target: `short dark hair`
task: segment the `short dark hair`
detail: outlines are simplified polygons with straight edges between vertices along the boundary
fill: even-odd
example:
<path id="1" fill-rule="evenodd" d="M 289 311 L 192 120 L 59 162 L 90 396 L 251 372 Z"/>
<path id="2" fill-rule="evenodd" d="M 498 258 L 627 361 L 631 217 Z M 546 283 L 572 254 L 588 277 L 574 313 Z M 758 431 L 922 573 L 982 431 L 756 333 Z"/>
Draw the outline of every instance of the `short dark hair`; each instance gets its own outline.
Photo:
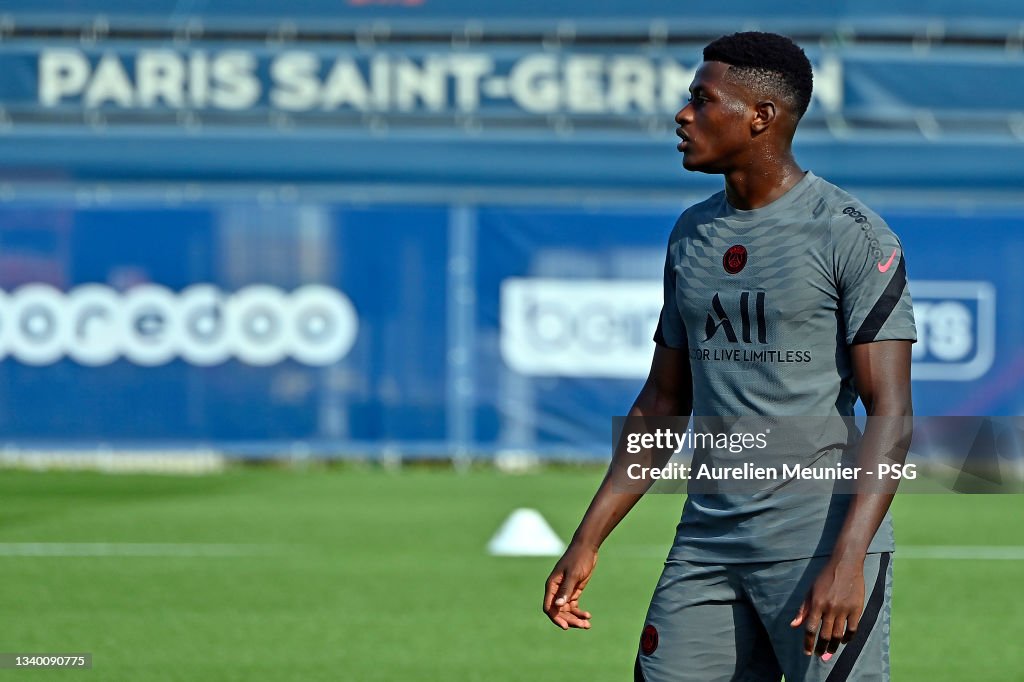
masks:
<path id="1" fill-rule="evenodd" d="M 706 46 L 703 51 L 703 60 L 720 62 L 730 65 L 729 75 L 752 89 L 785 99 L 799 119 L 806 112 L 812 93 L 813 79 L 811 65 L 804 51 L 789 38 L 778 34 L 762 32 L 740 32 L 718 38 Z"/>

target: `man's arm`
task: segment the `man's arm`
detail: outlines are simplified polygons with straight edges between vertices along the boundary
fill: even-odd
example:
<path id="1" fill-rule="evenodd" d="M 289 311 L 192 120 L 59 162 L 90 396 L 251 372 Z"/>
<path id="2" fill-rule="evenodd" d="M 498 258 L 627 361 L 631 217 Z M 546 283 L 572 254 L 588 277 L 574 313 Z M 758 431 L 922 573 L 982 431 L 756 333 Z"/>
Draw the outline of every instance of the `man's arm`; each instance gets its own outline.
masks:
<path id="1" fill-rule="evenodd" d="M 616 492 L 613 482 L 623 480 L 625 467 L 637 461 L 635 456 L 628 460 L 621 444 L 613 456 L 608 470 L 563 556 L 556 564 L 546 582 L 543 609 L 553 623 L 565 630 L 572 628 L 589 629 L 591 613 L 579 609 L 579 599 L 594 570 L 600 545 L 643 495 L 643 491 L 636 493 Z M 630 417 L 688 416 L 692 408 L 692 385 L 689 359 L 685 350 L 674 349 L 658 344 L 655 349 L 649 376 L 629 412 Z M 650 466 L 661 467 L 665 462 L 651 461 Z"/>
<path id="2" fill-rule="evenodd" d="M 791 625 L 798 628 L 803 623 L 805 630 L 804 646 L 806 654 L 825 655 L 827 659 L 844 642 L 850 641 L 856 632 L 863 609 L 865 589 L 863 569 L 868 547 L 889 508 L 899 480 L 883 481 L 860 481 L 829 562 L 816 581 Z M 852 363 L 855 383 L 869 418 L 861 441 L 857 465 L 864 471 L 878 471 L 878 463 L 895 461 L 902 464 L 910 444 L 912 411 L 910 381 L 911 341 L 887 340 L 851 346 Z"/>

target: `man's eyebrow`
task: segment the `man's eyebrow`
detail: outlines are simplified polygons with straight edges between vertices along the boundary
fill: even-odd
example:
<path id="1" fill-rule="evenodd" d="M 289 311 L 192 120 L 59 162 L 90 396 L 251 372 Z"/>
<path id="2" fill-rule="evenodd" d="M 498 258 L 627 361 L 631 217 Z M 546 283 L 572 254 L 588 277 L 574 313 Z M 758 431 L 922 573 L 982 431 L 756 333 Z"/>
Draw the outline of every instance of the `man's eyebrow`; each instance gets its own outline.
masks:
<path id="1" fill-rule="evenodd" d="M 708 94 L 711 92 L 704 83 L 699 83 L 695 85 L 691 85 L 688 90 L 691 94 L 695 95 L 699 93 L 704 94 Z"/>

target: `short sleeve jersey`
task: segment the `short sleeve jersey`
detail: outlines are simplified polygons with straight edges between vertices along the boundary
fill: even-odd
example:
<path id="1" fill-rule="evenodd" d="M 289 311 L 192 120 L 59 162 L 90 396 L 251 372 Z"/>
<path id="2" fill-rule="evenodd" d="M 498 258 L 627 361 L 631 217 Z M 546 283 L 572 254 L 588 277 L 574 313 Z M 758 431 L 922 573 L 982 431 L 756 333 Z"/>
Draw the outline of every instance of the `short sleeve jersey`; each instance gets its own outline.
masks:
<path id="1" fill-rule="evenodd" d="M 721 192 L 683 212 L 669 238 L 664 277 L 664 304 L 655 338 L 659 344 L 686 351 L 691 362 L 694 416 L 852 416 L 856 397 L 849 350 L 855 344 L 897 339 L 916 341 L 912 306 L 908 290 L 906 264 L 900 242 L 883 220 L 851 195 L 807 171 L 802 180 L 774 202 L 754 210 L 735 210 Z M 828 554 L 843 520 L 847 504 L 819 500 L 817 512 L 806 497 L 748 502 L 717 495 L 691 495 L 687 501 L 674 552 L 687 560 L 764 561 Z M 871 551 L 891 550 L 891 526 L 887 518 L 872 544 Z"/>

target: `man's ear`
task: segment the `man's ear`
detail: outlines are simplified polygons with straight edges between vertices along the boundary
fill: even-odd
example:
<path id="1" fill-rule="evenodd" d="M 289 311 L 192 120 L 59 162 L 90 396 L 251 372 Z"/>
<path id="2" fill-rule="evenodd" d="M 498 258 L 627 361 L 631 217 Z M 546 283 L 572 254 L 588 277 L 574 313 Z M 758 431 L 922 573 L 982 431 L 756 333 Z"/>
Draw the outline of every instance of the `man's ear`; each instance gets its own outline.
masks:
<path id="1" fill-rule="evenodd" d="M 762 133 L 773 123 L 778 113 L 776 107 L 775 103 L 769 100 L 764 100 L 757 103 L 754 107 L 754 116 L 751 122 L 751 130 L 756 135 Z"/>

